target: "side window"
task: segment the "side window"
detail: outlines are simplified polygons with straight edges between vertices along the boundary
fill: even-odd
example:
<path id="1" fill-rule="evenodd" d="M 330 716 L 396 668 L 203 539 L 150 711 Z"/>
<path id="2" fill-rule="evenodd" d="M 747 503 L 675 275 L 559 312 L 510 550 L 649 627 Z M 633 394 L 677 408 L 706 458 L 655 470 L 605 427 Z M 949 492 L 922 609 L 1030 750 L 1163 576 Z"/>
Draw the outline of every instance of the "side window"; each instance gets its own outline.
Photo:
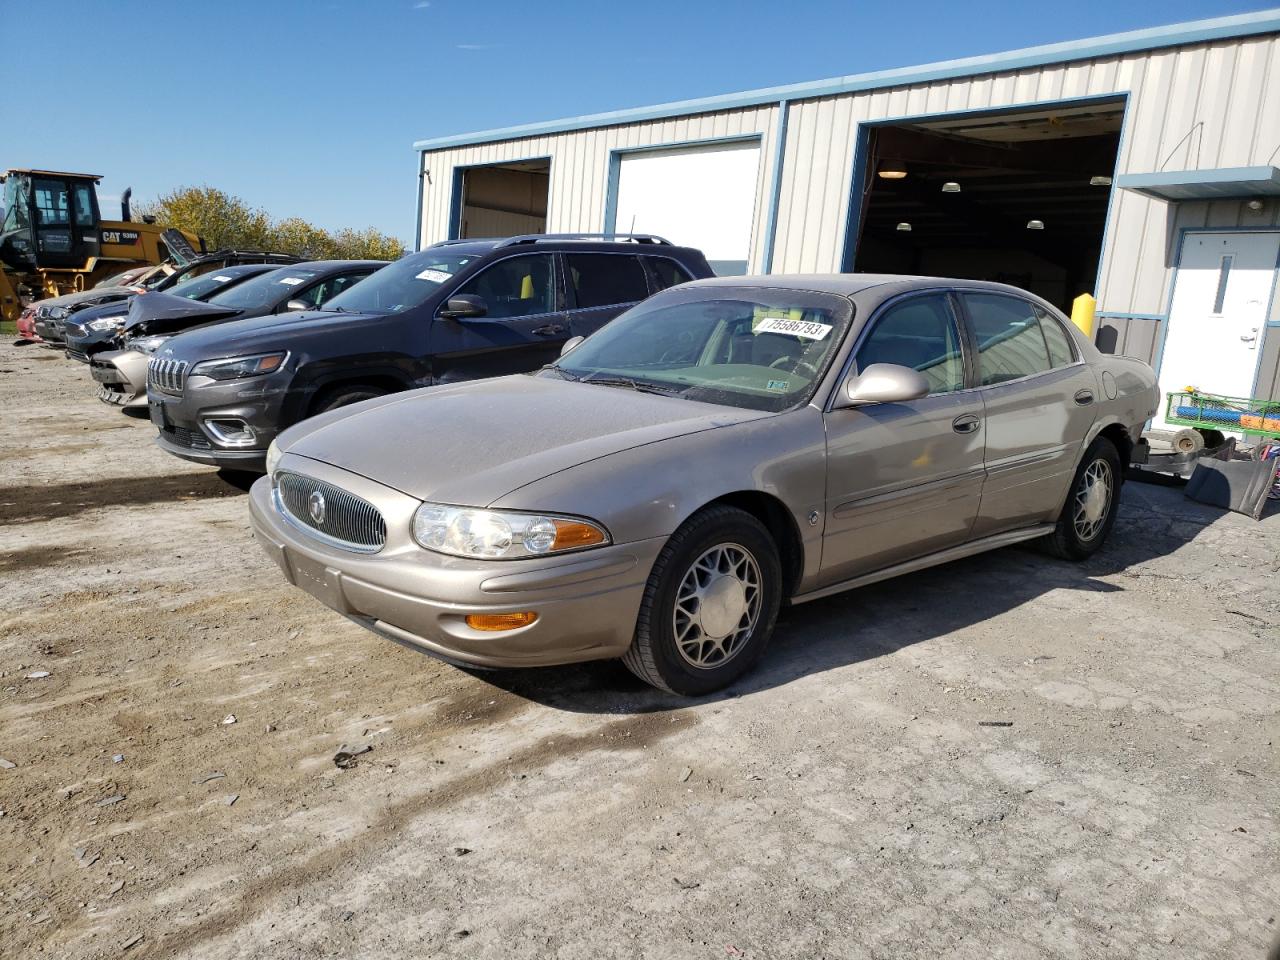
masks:
<path id="1" fill-rule="evenodd" d="M 566 254 L 565 260 L 577 308 L 601 307 L 641 301 L 648 296 L 648 287 L 643 266 L 637 256 L 614 254 Z"/>
<path id="2" fill-rule="evenodd" d="M 872 331 L 859 349 L 856 360 L 859 371 L 874 363 L 888 363 L 906 366 L 919 371 L 929 380 L 932 394 L 952 392 L 964 388 L 964 367 L 958 327 L 945 294 L 912 297 L 890 307 L 876 320 Z"/>
<path id="3" fill-rule="evenodd" d="M 76 185 L 74 189 L 75 211 L 75 224 L 80 227 L 92 227 L 94 223 L 93 198 L 92 191 L 89 185 L 81 183 Z"/>
<path id="4" fill-rule="evenodd" d="M 69 224 L 69 196 L 65 182 L 48 180 L 34 180 L 33 187 L 35 205 L 40 214 L 41 225 L 46 226 L 65 225 Z"/>
<path id="5" fill-rule="evenodd" d="M 479 296 L 486 302 L 489 318 L 514 318 L 552 312 L 555 308 L 554 274 L 551 254 L 538 254 L 511 258 L 499 262 L 485 269 L 455 293 Z"/>
<path id="6" fill-rule="evenodd" d="M 321 299 L 317 302 L 323 303 L 345 291 L 368 276 L 367 271 L 353 274 L 341 275 L 330 279 L 327 283 Z"/>
<path id="7" fill-rule="evenodd" d="M 977 343 L 979 383 L 985 387 L 1047 371 L 1051 368 L 1047 347 L 1033 305 L 1018 298 L 996 294 L 963 293 L 972 330 Z"/>
<path id="8" fill-rule="evenodd" d="M 665 257 L 648 256 L 644 258 L 649 266 L 653 281 L 653 291 L 657 292 L 688 281 L 692 279 L 682 266 L 675 261 Z"/>
<path id="9" fill-rule="evenodd" d="M 1042 309 L 1035 308 L 1048 349 L 1051 365 L 1055 368 L 1067 366 L 1075 362 L 1075 355 L 1068 335 L 1058 320 Z"/>

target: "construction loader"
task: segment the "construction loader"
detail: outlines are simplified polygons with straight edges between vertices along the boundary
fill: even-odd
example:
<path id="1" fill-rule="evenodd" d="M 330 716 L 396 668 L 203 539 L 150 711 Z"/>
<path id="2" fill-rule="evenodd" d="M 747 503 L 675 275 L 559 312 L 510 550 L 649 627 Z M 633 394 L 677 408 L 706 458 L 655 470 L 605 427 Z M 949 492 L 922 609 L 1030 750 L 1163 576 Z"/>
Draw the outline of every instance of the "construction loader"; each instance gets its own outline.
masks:
<path id="1" fill-rule="evenodd" d="M 10 169 L 0 176 L 4 194 L 0 211 L 0 320 L 15 321 L 26 302 L 88 289 L 100 280 L 134 266 L 160 263 L 170 259 L 182 265 L 204 250 L 204 241 L 199 237 L 144 221 L 132 220 L 127 189 L 122 199 L 121 220 L 102 220 L 95 188 L 102 178 L 97 175 L 26 169 Z"/>

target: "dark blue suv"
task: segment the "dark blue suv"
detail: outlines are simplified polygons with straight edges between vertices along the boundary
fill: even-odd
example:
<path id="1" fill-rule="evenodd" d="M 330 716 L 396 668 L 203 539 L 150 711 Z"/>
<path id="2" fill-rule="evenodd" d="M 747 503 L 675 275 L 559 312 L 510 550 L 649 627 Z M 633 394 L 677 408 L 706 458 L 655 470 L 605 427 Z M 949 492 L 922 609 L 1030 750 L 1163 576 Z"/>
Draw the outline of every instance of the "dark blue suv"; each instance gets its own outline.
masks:
<path id="1" fill-rule="evenodd" d="M 507 238 L 449 241 L 403 257 L 308 313 L 234 321 L 183 333 L 155 352 L 148 370 L 147 397 L 161 447 L 179 457 L 231 469 L 262 471 L 269 444 L 281 430 L 316 413 L 401 390 L 477 378 L 532 371 L 555 359 L 568 339 L 589 335 L 639 300 L 678 283 L 714 275 L 702 253 L 655 237 L 636 235 L 532 235 Z"/>

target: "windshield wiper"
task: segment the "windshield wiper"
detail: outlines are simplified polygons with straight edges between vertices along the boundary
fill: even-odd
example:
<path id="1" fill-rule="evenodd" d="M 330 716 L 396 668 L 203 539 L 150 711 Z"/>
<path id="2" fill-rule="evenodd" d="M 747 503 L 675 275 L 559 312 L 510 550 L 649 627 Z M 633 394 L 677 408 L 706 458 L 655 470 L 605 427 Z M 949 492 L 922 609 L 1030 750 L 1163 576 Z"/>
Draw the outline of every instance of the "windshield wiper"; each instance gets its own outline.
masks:
<path id="1" fill-rule="evenodd" d="M 670 387 L 641 381 L 628 377 L 615 375 L 602 377 L 597 377 L 594 373 L 580 379 L 581 382 L 594 384 L 609 387 L 623 387 L 640 392 L 668 396 L 674 396 L 684 392 L 683 388 Z"/>

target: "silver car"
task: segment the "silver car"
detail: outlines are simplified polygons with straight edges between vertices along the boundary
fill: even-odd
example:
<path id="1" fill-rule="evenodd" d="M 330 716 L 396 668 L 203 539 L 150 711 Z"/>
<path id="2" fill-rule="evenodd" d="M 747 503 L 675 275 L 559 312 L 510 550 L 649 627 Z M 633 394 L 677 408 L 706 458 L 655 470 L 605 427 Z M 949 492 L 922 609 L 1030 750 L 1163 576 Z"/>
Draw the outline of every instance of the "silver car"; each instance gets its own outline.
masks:
<path id="1" fill-rule="evenodd" d="M 993 283 L 869 275 L 715 278 L 685 284 L 644 301 L 536 374 L 434 387 L 372 400 L 304 421 L 281 434 L 250 497 L 254 532 L 291 582 L 374 632 L 459 663 L 506 668 L 618 657 L 648 683 L 679 694 L 701 695 L 734 681 L 763 654 L 782 603 L 800 603 L 1004 545 L 1035 539 L 1063 558 L 1084 559 L 1102 546 L 1115 520 L 1123 468 L 1158 400 L 1154 373 L 1140 360 L 1101 355 L 1051 304 L 1021 290 Z"/>

